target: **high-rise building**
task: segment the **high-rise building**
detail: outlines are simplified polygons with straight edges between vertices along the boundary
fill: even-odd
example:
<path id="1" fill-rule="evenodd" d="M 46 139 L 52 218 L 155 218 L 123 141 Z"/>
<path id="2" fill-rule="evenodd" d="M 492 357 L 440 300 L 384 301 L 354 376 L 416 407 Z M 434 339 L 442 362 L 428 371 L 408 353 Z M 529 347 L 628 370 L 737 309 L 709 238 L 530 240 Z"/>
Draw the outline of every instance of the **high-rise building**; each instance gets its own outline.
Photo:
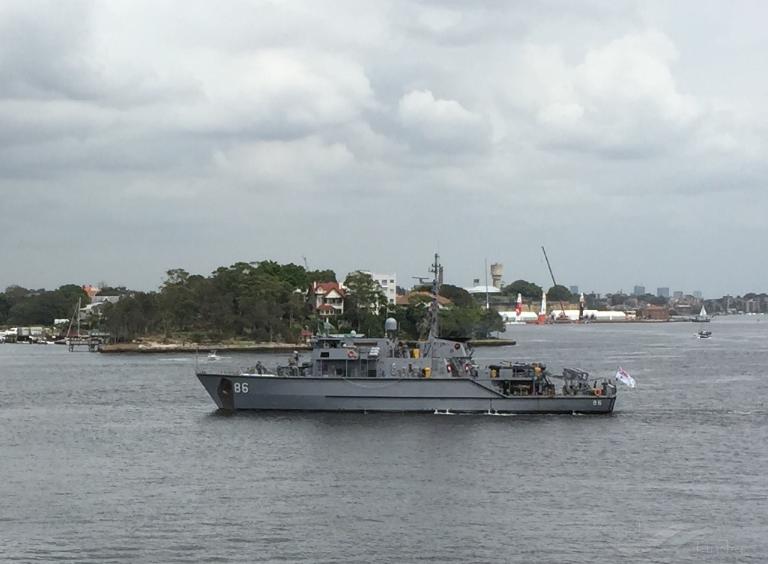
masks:
<path id="1" fill-rule="evenodd" d="M 699 299 L 703 298 L 702 297 L 702 292 L 698 290 L 696 291 L 694 291 L 692 295 L 696 298 Z"/>
<path id="2" fill-rule="evenodd" d="M 657 294 L 656 292 L 657 297 L 665 298 L 669 298 L 670 296 L 670 291 L 669 287 L 658 287 L 657 290 Z"/>
<path id="3" fill-rule="evenodd" d="M 580 293 L 579 290 L 579 286 L 577 285 L 571 285 L 570 287 L 569 285 L 569 290 L 573 295 L 577 295 Z"/>
<path id="4" fill-rule="evenodd" d="M 645 286 L 641 285 L 636 285 L 635 287 L 634 285 L 633 295 L 636 296 L 641 296 L 645 294 Z"/>
<path id="5" fill-rule="evenodd" d="M 673 297 L 676 299 L 681 299 L 683 296 L 683 291 L 674 291 L 673 293 Z"/>

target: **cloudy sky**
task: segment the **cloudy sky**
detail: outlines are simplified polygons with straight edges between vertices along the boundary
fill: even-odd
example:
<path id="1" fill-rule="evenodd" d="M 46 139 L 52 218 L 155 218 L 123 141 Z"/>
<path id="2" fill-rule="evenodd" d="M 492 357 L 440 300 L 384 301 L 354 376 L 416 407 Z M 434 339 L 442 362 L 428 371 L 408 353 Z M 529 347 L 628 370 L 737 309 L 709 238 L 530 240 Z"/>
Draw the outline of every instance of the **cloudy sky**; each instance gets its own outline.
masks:
<path id="1" fill-rule="evenodd" d="M 439 2 L 203 1 L 2 1 L 0 12 L 0 286 L 53 287 L 66 283 L 103 283 L 155 290 L 170 267 L 205 274 L 236 261 L 271 259 L 345 272 L 360 268 L 397 273 L 401 286 L 426 273 L 433 252 L 440 251 L 449 282 L 466 286 L 482 276 L 484 261 L 504 263 L 506 282 L 521 278 L 548 283 L 540 246 L 545 245 L 559 282 L 601 292 L 663 286 L 715 296 L 768 290 L 768 226 L 768 109 L 766 5 L 761 2 L 567 0 Z"/>

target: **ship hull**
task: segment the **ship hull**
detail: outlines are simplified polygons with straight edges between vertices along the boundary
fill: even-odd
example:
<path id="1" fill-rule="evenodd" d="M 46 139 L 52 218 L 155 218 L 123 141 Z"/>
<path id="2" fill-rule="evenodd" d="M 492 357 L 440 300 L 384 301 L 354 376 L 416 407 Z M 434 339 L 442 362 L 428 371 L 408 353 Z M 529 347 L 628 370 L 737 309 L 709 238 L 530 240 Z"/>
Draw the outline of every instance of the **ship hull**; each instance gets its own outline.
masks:
<path id="1" fill-rule="evenodd" d="M 367 412 L 403 412 L 500 413 L 523 414 L 558 413 L 610 414 L 613 410 L 616 397 L 598 397 L 590 395 L 572 396 L 505 396 L 493 390 L 491 381 L 481 381 L 470 378 L 432 379 L 293 377 L 209 374 L 199 373 L 198 377 L 218 407 L 225 410 L 334 411 Z"/>

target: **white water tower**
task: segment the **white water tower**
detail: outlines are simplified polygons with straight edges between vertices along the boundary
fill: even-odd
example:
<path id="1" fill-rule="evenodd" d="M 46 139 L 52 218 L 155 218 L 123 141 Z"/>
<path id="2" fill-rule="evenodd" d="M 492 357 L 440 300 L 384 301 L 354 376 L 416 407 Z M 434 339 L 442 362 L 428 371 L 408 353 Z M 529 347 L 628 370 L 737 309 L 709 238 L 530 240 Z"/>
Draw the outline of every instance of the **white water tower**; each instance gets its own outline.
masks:
<path id="1" fill-rule="evenodd" d="M 503 264 L 499 263 L 494 263 L 490 265 L 490 271 L 492 282 L 494 288 L 501 289 L 502 284 L 503 268 Z"/>

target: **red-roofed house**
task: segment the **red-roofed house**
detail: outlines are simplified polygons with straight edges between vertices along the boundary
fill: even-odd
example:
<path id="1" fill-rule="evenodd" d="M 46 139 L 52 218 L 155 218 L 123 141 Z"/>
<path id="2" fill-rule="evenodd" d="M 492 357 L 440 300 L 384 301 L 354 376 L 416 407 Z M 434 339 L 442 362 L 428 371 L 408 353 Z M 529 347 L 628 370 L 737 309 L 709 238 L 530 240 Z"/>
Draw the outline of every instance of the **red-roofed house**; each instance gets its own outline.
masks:
<path id="1" fill-rule="evenodd" d="M 84 292 L 88 295 L 88 297 L 92 299 L 100 292 L 100 288 L 88 284 L 86 285 L 82 285 L 82 288 Z"/>
<path id="2" fill-rule="evenodd" d="M 327 317 L 344 314 L 344 299 L 346 295 L 344 288 L 337 282 L 313 282 L 310 291 L 309 301 L 320 316 Z"/>

